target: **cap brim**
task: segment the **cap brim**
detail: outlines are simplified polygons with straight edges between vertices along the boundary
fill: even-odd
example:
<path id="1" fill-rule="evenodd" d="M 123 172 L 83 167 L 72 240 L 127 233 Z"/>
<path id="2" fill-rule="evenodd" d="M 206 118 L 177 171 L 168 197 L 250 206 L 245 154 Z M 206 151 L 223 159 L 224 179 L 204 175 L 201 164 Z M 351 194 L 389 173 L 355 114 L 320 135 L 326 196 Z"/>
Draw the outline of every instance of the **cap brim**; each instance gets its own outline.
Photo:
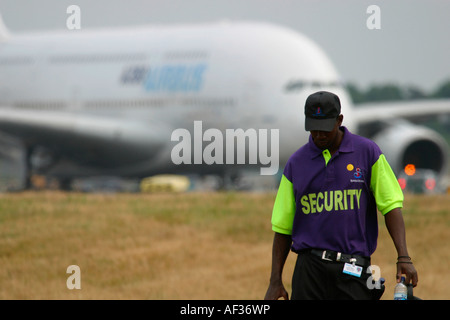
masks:
<path id="1" fill-rule="evenodd" d="M 306 117 L 305 120 L 305 130 L 308 131 L 325 131 L 329 132 L 333 130 L 333 129 L 336 124 L 336 120 L 335 118 L 327 119 L 315 119 Z"/>

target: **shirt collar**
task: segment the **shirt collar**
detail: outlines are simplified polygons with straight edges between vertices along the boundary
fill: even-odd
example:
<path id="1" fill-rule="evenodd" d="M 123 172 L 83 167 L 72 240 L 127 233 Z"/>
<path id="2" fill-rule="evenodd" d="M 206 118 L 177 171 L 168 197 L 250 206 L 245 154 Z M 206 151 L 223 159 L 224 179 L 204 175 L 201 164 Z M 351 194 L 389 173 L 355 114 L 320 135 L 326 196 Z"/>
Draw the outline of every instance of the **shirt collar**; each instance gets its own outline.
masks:
<path id="1" fill-rule="evenodd" d="M 344 134 L 343 138 L 337 152 L 340 153 L 349 153 L 354 151 L 352 139 L 352 134 L 345 126 L 341 126 L 339 130 L 343 130 Z M 319 149 L 314 143 L 310 134 L 309 138 L 309 142 L 308 143 L 310 148 L 311 154 L 311 159 L 313 159 L 317 157 L 322 155 L 323 150 Z"/>

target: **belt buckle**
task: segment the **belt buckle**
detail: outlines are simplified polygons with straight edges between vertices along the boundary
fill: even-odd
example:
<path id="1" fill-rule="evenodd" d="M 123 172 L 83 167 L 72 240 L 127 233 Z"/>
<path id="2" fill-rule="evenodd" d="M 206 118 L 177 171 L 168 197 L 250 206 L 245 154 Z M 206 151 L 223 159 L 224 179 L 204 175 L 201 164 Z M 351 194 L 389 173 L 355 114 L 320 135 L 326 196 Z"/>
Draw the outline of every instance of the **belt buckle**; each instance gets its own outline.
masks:
<path id="1" fill-rule="evenodd" d="M 322 260 L 330 261 L 334 261 L 333 260 L 325 257 L 327 252 L 327 250 L 324 250 L 322 253 L 322 258 L 321 256 Z"/>

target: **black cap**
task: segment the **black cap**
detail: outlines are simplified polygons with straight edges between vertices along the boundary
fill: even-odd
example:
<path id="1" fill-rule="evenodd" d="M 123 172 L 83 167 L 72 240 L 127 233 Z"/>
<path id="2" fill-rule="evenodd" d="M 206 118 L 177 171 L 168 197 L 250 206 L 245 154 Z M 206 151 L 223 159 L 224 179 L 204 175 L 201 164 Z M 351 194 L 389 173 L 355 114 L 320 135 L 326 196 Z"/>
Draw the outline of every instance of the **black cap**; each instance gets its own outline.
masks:
<path id="1" fill-rule="evenodd" d="M 305 130 L 308 131 L 316 130 L 321 131 L 332 131 L 336 123 L 337 118 L 341 112 L 341 106 L 340 101 L 338 96 L 330 92 L 324 91 L 320 91 L 310 95 L 307 99 L 305 105 Z"/>

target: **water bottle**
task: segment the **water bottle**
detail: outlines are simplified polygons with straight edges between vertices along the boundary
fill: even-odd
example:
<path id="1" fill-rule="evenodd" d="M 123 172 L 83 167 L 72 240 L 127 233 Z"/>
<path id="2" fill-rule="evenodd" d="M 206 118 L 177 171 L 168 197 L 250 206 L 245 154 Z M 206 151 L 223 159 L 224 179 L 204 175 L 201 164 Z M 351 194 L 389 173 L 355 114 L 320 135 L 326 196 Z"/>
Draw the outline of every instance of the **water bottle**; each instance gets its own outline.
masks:
<path id="1" fill-rule="evenodd" d="M 405 279 L 405 277 L 401 277 L 401 282 L 396 285 L 394 289 L 394 300 L 407 300 L 408 291 L 407 287 L 404 283 Z"/>

